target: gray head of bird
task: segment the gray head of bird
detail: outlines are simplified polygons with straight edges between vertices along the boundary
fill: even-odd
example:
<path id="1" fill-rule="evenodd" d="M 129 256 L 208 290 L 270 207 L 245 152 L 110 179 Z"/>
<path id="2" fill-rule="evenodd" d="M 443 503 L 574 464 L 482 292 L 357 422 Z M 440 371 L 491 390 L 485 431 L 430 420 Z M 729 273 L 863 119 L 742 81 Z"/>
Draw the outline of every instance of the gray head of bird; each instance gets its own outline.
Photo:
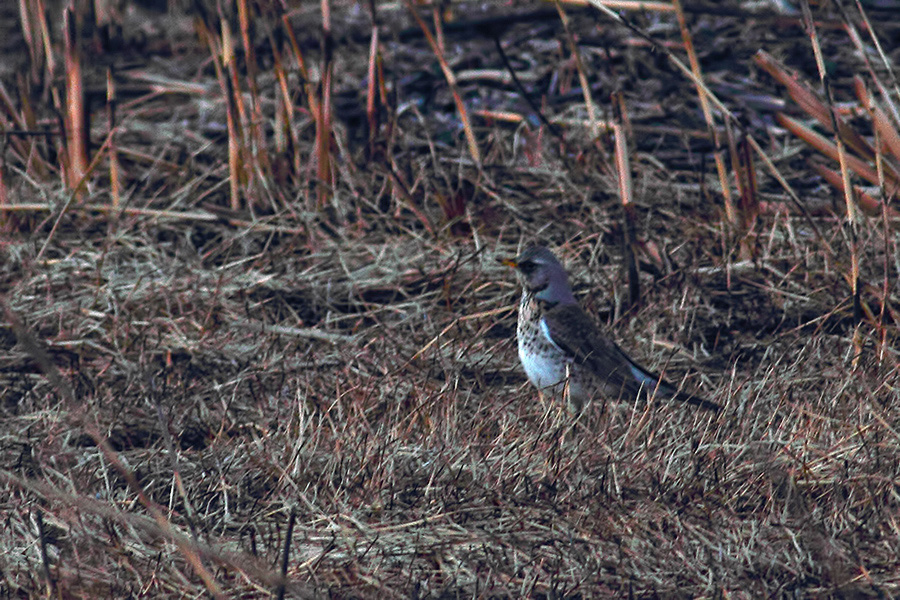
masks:
<path id="1" fill-rule="evenodd" d="M 555 304 L 575 304 L 576 302 L 569 285 L 566 271 L 551 251 L 542 246 L 530 246 L 514 259 L 508 259 L 501 261 L 504 265 L 516 268 L 518 272 L 524 288 L 538 299 Z"/>

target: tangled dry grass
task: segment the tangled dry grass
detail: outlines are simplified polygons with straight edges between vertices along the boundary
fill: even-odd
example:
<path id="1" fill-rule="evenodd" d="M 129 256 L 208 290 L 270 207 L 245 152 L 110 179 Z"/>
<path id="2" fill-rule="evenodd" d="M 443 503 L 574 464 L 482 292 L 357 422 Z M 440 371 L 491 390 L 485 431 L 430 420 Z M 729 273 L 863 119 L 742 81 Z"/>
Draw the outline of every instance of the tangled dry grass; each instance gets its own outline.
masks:
<path id="1" fill-rule="evenodd" d="M 509 19 L 501 37 L 522 81 L 548 91 L 543 105 L 564 137 L 534 123 L 505 123 L 497 114 L 530 109 L 508 80 L 488 36 L 447 36 L 445 47 L 468 105 L 494 112 L 473 125 L 483 164 L 473 162 L 437 60 L 403 5 L 381 5 L 385 78 L 391 91 L 374 143 L 366 130 L 367 13 L 352 2 L 334 2 L 335 122 L 329 149 L 334 176 L 323 194 L 318 169 L 313 110 L 294 115 L 299 172 L 273 152 L 271 177 L 246 176 L 247 203 L 229 205 L 228 103 L 219 95 L 209 53 L 183 15 L 122 15 L 141 21 L 146 40 L 124 39 L 117 60 L 141 62 L 127 74 L 137 90 L 120 107 L 123 206 L 113 211 L 111 184 L 96 172 L 80 196 L 51 175 L 39 180 L 12 146 L 5 146 L 0 373 L 0 481 L 4 522 L 0 542 L 0 589 L 5 597 L 479 597 L 891 597 L 900 593 L 900 416 L 896 321 L 898 248 L 888 215 L 847 226 L 834 192 L 809 172 L 806 149 L 774 126 L 771 111 L 782 92 L 749 62 L 761 46 L 816 75 L 798 17 L 750 14 L 735 2 L 688 16 L 708 82 L 743 111 L 742 118 L 805 201 L 801 212 L 771 177 L 759 172 L 759 216 L 740 244 L 726 216 L 693 85 L 626 29 L 572 7 L 583 67 L 570 60 L 559 19 L 512 19 L 543 5 L 491 6 L 485 16 Z M 515 277 L 496 261 L 532 239 L 552 245 L 570 270 L 580 302 L 642 363 L 726 406 L 719 415 L 663 404 L 597 402 L 577 417 L 529 388 L 515 358 Z M 571 85 L 581 67 L 594 76 L 598 100 L 624 89 L 630 116 L 641 303 L 630 305 L 623 263 L 624 214 L 608 139 L 587 135 L 581 93 Z M 862 69 L 840 30 L 826 28 L 820 42 L 835 66 L 836 90 Z M 320 5 L 303 5 L 289 15 L 306 54 L 316 56 Z M 661 40 L 681 43 L 672 14 L 636 13 L 632 21 Z M 277 68 L 260 71 L 261 114 L 275 137 Z M 900 22 L 885 12 L 878 32 L 895 36 Z M 280 22 L 259 5 L 257 33 Z M 457 19 L 479 11 L 479 6 L 452 3 Z M 851 286 L 852 264 L 859 264 L 857 303 Z"/>

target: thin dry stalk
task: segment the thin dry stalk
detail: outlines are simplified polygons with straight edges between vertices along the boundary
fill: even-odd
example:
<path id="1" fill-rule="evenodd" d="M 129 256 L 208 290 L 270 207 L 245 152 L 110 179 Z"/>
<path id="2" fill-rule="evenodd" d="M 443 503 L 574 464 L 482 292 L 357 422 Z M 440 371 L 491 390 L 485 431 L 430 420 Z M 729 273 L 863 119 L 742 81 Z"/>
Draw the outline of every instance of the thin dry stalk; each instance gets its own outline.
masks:
<path id="1" fill-rule="evenodd" d="M 445 41 L 443 29 L 443 24 L 445 17 L 451 17 L 451 6 L 448 2 L 443 4 L 432 4 L 432 20 L 434 28 L 436 44 L 442 55 L 445 55 L 446 51 Z"/>
<path id="2" fill-rule="evenodd" d="M 45 4 L 45 0 L 35 0 L 36 6 L 35 11 L 40 32 L 41 41 L 43 45 L 43 55 L 46 60 L 46 69 L 45 73 L 46 77 L 44 81 L 48 82 L 52 81 L 56 73 L 56 58 L 53 51 L 53 45 L 47 16 L 48 12 Z"/>
<path id="3" fill-rule="evenodd" d="M 0 127 L 5 135 L 7 142 L 11 147 L 6 150 L 13 153 L 26 168 L 26 172 L 42 182 L 53 170 L 41 156 L 37 150 L 38 146 L 36 139 L 41 132 L 35 127 L 33 113 L 27 100 L 23 100 L 21 111 L 17 110 L 14 102 L 4 86 L 0 81 L 0 102 L 6 114 L 0 113 Z M 50 135 L 59 135 L 59 132 L 46 132 Z"/>
<path id="4" fill-rule="evenodd" d="M 245 64 L 247 71 L 247 77 L 248 87 L 253 104 L 252 108 L 253 114 L 253 118 L 250 124 L 260 123 L 262 120 L 259 103 L 261 98 L 260 97 L 258 82 L 258 69 L 255 46 L 251 41 L 250 28 L 251 10 L 246 0 L 237 0 L 239 23 L 241 38 L 245 54 Z"/>
<path id="5" fill-rule="evenodd" d="M 470 155 L 474 163 L 480 166 L 482 161 L 480 151 L 474 133 L 469 116 L 458 87 L 455 76 L 437 42 L 425 23 L 421 18 L 411 0 L 405 0 L 408 10 L 423 33 L 431 49 L 438 61 L 451 92 L 463 127 Z"/>
<path id="6" fill-rule="evenodd" d="M 241 189 L 238 123 L 229 78 L 226 72 L 226 62 L 231 60 L 229 55 L 230 39 L 227 39 L 227 22 L 222 18 L 222 30 L 223 40 L 219 41 L 207 21 L 201 16 L 197 16 L 194 21 L 201 40 L 205 42 L 210 54 L 221 94 L 226 106 L 226 119 L 228 135 L 229 194 L 231 210 L 237 210 L 241 208 L 240 193 Z"/>
<path id="7" fill-rule="evenodd" d="M 860 299 L 859 281 L 860 273 L 860 256 L 859 227 L 861 217 L 857 202 L 853 196 L 853 189 L 848 162 L 848 155 L 845 149 L 835 111 L 833 91 L 825 67 L 825 63 L 808 0 L 803 0 L 802 4 L 804 21 L 812 46 L 821 83 L 826 93 L 829 114 L 840 166 L 845 202 L 847 223 L 849 224 L 851 265 L 848 275 L 853 300 L 855 329 L 852 338 L 852 363 L 854 370 L 858 369 L 864 342 L 860 326 L 863 317 Z"/>
<path id="8" fill-rule="evenodd" d="M 589 130 L 591 139 L 596 139 L 599 135 L 600 129 L 595 107 L 590 90 L 591 90 L 583 63 L 574 37 L 571 31 L 568 17 L 560 1 L 555 0 L 555 5 L 561 21 L 563 25 L 570 51 L 574 60 L 583 96 L 584 102 L 588 117 Z"/>
<path id="9" fill-rule="evenodd" d="M 883 277 L 880 299 L 881 309 L 876 319 L 872 317 L 872 322 L 876 323 L 880 331 L 879 348 L 879 362 L 884 362 L 887 352 L 888 328 L 885 321 L 885 317 L 888 312 L 887 306 L 889 299 L 890 277 L 890 270 L 888 258 L 890 251 L 889 242 L 890 224 L 888 203 L 883 200 L 883 195 L 886 189 L 884 165 L 886 158 L 882 151 L 886 149 L 895 159 L 900 158 L 900 132 L 890 123 L 887 115 L 875 104 L 860 77 L 854 77 L 854 87 L 858 100 L 868 112 L 874 126 L 875 141 L 874 146 L 876 150 L 875 163 L 879 181 L 879 190 L 882 195 L 882 222 L 884 241 Z M 860 199 L 859 190 L 856 197 L 862 205 L 864 201 Z"/>
<path id="10" fill-rule="evenodd" d="M 740 260 L 748 260 L 752 254 L 752 246 L 746 238 L 749 229 L 747 216 L 742 213 L 739 206 L 735 206 L 731 188 L 731 183 L 726 166 L 723 149 L 718 129 L 716 126 L 709 99 L 703 92 L 703 86 L 696 84 L 697 92 L 707 129 L 714 145 L 713 154 L 727 217 L 740 243 Z M 680 0 L 673 0 L 672 4 L 676 15 L 684 46 L 695 82 L 703 82 L 703 76 Z M 726 124 L 727 143 L 732 155 L 732 170 L 739 166 L 740 162 L 736 159 L 735 142 L 731 127 Z M 740 181 L 741 175 L 738 171 L 734 171 Z"/>
<path id="11" fill-rule="evenodd" d="M 81 198 L 85 183 L 99 165 L 108 148 L 114 131 L 110 131 L 103 143 L 91 162 L 85 169 L 81 179 L 75 182 L 65 202 L 59 212 L 50 231 L 47 236 L 37 255 L 38 261 L 41 258 L 53 239 L 58 228 L 62 222 L 64 217 L 72 206 L 75 200 Z"/>

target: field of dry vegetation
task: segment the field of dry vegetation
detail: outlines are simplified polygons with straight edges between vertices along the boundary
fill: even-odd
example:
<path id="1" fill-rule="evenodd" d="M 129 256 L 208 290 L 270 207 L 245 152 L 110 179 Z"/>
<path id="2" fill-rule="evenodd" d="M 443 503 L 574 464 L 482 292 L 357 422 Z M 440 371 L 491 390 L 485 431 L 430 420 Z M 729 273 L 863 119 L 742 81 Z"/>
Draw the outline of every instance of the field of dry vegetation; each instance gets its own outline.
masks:
<path id="1" fill-rule="evenodd" d="M 0 597 L 298 598 L 891 597 L 900 595 L 900 377 L 897 351 L 900 259 L 896 198 L 900 175 L 900 10 L 893 1 L 797 3 L 795 11 L 752 2 L 601 2 L 266 0 L 73 2 L 25 0 L 0 7 L 0 130 Z M 638 361 L 725 407 L 719 414 L 668 403 L 599 399 L 578 416 L 528 386 L 514 349 L 517 279 L 499 261 L 532 242 L 545 243 L 563 259 L 583 307 Z"/>

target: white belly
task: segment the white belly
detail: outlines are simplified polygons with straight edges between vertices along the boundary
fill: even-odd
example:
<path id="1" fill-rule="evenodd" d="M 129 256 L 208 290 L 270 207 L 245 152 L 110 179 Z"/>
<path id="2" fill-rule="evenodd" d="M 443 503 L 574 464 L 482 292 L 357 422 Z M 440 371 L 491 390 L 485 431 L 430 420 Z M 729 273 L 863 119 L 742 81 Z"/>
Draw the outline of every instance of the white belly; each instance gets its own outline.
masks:
<path id="1" fill-rule="evenodd" d="M 582 381 L 584 377 L 579 376 L 582 369 L 560 356 L 549 356 L 545 353 L 533 352 L 527 352 L 523 343 L 520 342 L 518 346 L 519 357 L 529 381 L 537 388 L 544 393 L 553 394 L 566 392 L 569 400 L 576 405 L 582 404 L 588 397 Z M 573 377 L 573 371 L 578 371 Z"/>

